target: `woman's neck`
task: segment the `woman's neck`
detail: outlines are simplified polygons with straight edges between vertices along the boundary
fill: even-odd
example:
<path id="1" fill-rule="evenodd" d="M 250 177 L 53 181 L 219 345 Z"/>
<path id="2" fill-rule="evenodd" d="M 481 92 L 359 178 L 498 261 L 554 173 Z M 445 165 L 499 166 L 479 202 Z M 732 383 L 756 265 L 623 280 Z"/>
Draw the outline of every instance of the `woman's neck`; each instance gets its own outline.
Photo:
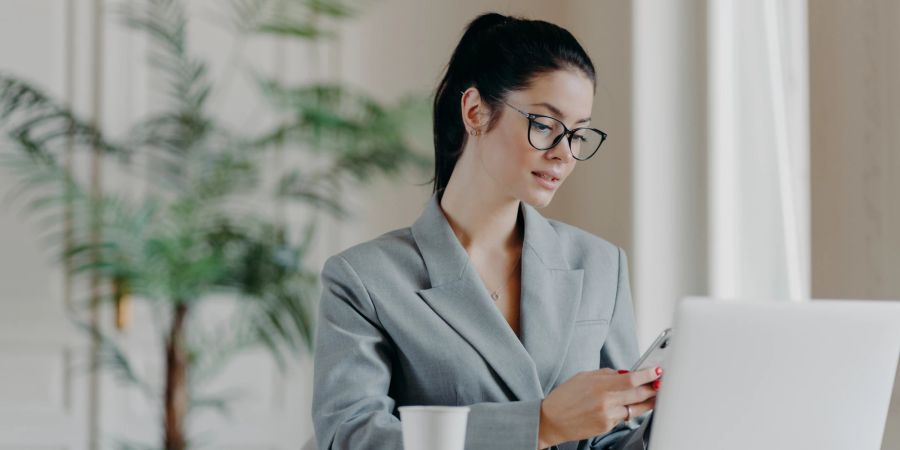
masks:
<path id="1" fill-rule="evenodd" d="M 459 241 L 469 254 L 495 254 L 502 251 L 521 251 L 524 229 L 523 218 L 519 217 L 520 200 L 468 192 L 452 180 L 439 198 L 439 204 Z"/>

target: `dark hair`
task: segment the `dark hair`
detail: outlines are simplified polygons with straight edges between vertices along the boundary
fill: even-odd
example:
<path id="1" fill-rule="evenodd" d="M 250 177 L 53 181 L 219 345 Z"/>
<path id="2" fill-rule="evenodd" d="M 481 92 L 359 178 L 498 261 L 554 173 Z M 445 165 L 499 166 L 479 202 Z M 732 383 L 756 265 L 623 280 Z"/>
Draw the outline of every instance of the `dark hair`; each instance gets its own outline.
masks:
<path id="1" fill-rule="evenodd" d="M 593 64 L 584 50 L 570 32 L 552 23 L 503 15 L 496 13 L 485 13 L 474 19 L 467 27 L 452 55 L 442 79 L 435 90 L 433 109 L 433 122 L 435 166 L 433 193 L 438 192 L 442 195 L 462 151 L 467 134 L 462 120 L 460 106 L 461 92 L 471 87 L 477 88 L 482 99 L 492 111 L 498 111 L 500 103 L 510 91 L 527 89 L 536 76 L 562 69 L 576 69 L 584 73 L 596 87 L 596 77 Z M 492 113 L 487 130 L 494 126 L 499 116 Z"/>

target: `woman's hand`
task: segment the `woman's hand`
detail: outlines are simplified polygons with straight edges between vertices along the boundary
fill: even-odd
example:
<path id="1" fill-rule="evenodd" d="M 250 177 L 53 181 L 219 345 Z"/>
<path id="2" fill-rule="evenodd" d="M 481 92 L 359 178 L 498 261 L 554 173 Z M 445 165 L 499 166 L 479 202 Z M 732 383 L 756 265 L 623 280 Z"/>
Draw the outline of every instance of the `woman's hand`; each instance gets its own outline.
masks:
<path id="1" fill-rule="evenodd" d="M 541 404 L 539 432 L 539 448 L 544 448 L 564 442 L 575 441 L 606 433 L 627 418 L 628 412 L 625 405 L 630 405 L 631 417 L 636 417 L 652 409 L 655 405 L 655 398 L 659 383 L 654 383 L 661 375 L 661 369 L 653 368 L 632 372 L 618 373 L 614 370 L 606 368 L 600 370 L 580 372 L 550 392 Z"/>

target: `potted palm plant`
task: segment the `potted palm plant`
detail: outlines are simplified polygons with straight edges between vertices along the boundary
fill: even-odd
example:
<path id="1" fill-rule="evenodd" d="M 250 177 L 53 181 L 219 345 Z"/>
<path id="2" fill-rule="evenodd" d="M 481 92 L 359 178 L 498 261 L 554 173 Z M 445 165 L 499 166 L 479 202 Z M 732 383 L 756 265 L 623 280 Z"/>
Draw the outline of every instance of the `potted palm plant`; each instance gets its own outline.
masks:
<path id="1" fill-rule="evenodd" d="M 408 139 L 408 130 L 427 117 L 427 99 L 412 95 L 391 106 L 383 105 L 363 93 L 339 84 L 321 82 L 291 86 L 257 73 L 259 91 L 278 120 L 262 133 L 231 129 L 210 112 L 209 101 L 219 93 L 203 59 L 190 51 L 187 40 L 188 17 L 183 0 L 142 0 L 119 12 L 134 32 L 145 33 L 151 45 L 149 64 L 162 81 L 165 103 L 151 115 L 138 121 L 124 138 L 112 137 L 27 81 L 0 72 L 0 124 L 3 164 L 19 181 L 19 192 L 26 194 L 25 210 L 48 231 L 48 240 L 69 275 L 90 280 L 89 301 L 77 304 L 93 310 L 114 304 L 121 314 L 130 302 L 143 302 L 167 319 L 158 337 L 165 367 L 162 386 L 155 386 L 137 372 L 112 335 L 95 321 L 85 321 L 82 310 L 72 310 L 72 318 L 92 336 L 103 354 L 96 359 L 157 401 L 163 410 L 161 447 L 167 450 L 184 450 L 192 446 L 185 419 L 201 407 L 223 407 L 227 400 L 198 396 L 195 388 L 238 352 L 262 346 L 280 363 L 311 345 L 313 328 L 311 306 L 317 295 L 317 271 L 303 264 L 316 233 L 315 214 L 304 224 L 286 224 L 266 216 L 258 206 L 260 197 L 300 204 L 342 219 L 348 217 L 337 193 L 343 185 L 364 183 L 379 175 L 396 174 L 408 167 L 423 168 L 429 162 Z M 306 40 L 327 39 L 335 34 L 320 19 L 339 20 L 352 16 L 356 11 L 341 0 L 237 0 L 218 4 L 227 14 L 233 32 Z M 140 195 L 128 195 L 71 171 L 72 156 L 80 152 L 131 178 L 145 177 L 148 189 Z M 315 154 L 316 168 L 296 168 L 280 173 L 273 193 L 264 189 L 262 165 L 272 151 Z M 225 295 L 235 303 L 226 334 L 212 334 L 193 318 L 205 303 Z"/>

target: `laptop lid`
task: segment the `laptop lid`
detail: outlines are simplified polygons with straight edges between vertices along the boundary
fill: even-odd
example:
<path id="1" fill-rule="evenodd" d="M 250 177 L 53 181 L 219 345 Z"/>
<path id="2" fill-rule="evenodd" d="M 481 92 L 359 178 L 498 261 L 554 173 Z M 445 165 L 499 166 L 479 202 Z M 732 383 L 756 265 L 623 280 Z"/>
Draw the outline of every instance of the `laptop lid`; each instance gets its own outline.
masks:
<path id="1" fill-rule="evenodd" d="M 658 396 L 648 450 L 757 450 L 762 449 L 879 450 L 900 351 L 900 302 L 841 300 L 742 302 L 694 297 L 683 300 L 676 309 L 672 352 L 665 363 L 662 387 Z"/>

